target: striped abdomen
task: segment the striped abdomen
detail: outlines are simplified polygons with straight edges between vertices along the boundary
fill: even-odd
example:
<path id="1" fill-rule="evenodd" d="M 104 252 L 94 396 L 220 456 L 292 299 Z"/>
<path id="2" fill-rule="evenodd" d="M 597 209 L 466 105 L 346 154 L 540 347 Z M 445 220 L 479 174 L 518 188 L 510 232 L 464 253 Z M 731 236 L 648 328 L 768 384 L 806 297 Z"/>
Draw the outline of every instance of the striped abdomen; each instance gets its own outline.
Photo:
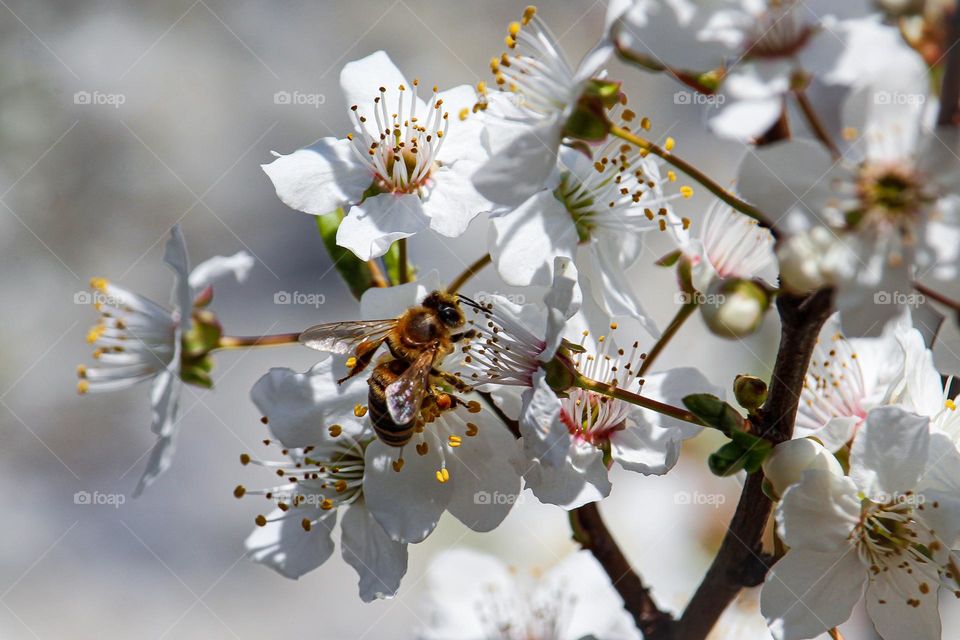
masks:
<path id="1" fill-rule="evenodd" d="M 384 444 L 395 447 L 401 447 L 412 439 L 416 420 L 400 425 L 396 424 L 391 417 L 386 402 L 386 388 L 400 376 L 409 366 L 405 361 L 396 359 L 379 364 L 373 371 L 368 380 L 369 389 L 368 398 L 369 417 L 377 435 Z"/>

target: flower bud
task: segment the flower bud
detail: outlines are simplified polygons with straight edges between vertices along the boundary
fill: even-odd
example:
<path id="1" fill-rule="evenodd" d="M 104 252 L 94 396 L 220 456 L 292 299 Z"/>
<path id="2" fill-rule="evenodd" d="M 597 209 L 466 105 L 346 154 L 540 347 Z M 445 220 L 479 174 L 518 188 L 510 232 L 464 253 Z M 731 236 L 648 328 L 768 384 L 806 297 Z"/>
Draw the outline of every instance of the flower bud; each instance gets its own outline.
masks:
<path id="1" fill-rule="evenodd" d="M 827 259 L 827 255 L 834 243 L 834 239 L 830 231 L 823 227 L 816 227 L 807 232 L 796 235 L 784 241 L 778 252 L 780 275 L 784 287 L 792 292 L 802 294 L 830 284 L 830 273 L 824 269 Z"/>
<path id="2" fill-rule="evenodd" d="M 700 305 L 704 320 L 712 332 L 722 337 L 733 338 L 740 338 L 751 334 L 758 329 L 770 304 L 770 295 L 760 284 L 749 280 L 722 280 L 718 279 L 713 281 L 708 288 L 704 303 Z"/>
<path id="3" fill-rule="evenodd" d="M 757 377 L 748 375 L 739 375 L 735 378 L 733 387 L 734 393 L 737 400 L 740 405 L 749 411 L 753 411 L 762 406 L 766 399 L 767 395 L 767 385 L 765 381 Z"/>
<path id="4" fill-rule="evenodd" d="M 804 472 L 809 469 L 816 469 L 829 471 L 837 475 L 843 476 L 843 469 L 833 454 L 816 441 L 806 438 L 800 438 L 781 443 L 775 447 L 773 451 L 763 463 L 762 468 L 775 496 L 778 500 L 790 485 L 797 483 L 801 480 Z"/>

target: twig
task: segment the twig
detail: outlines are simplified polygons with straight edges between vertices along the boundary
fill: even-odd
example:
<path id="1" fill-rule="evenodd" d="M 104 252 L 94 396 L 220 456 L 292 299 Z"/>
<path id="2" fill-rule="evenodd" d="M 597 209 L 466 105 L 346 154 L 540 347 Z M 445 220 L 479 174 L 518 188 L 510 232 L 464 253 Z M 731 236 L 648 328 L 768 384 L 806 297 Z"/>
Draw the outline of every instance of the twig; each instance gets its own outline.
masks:
<path id="1" fill-rule="evenodd" d="M 839 149 L 831 138 L 822 121 L 817 114 L 815 109 L 803 89 L 794 92 L 798 104 L 808 123 L 816 136 L 829 151 L 834 159 L 840 158 L 841 154 Z"/>
<path id="2" fill-rule="evenodd" d="M 407 238 L 402 238 L 398 240 L 398 250 L 399 254 L 398 259 L 398 274 L 399 284 L 402 284 L 410 282 L 410 274 L 408 258 Z"/>
<path id="3" fill-rule="evenodd" d="M 373 286 L 380 288 L 385 288 L 390 286 L 390 285 L 379 266 L 375 260 L 369 260 L 367 264 Z"/>
<path id="4" fill-rule="evenodd" d="M 669 613 L 660 610 L 649 591 L 624 555 L 606 526 L 595 503 L 589 503 L 570 512 L 570 519 L 575 539 L 584 549 L 589 550 L 607 574 L 612 584 L 623 600 L 625 608 L 632 616 L 637 627 L 642 633 L 645 640 L 661 640 L 670 637 L 670 629 L 673 619 Z"/>
<path id="5" fill-rule="evenodd" d="M 578 373 L 573 385 L 574 386 L 603 395 L 619 399 L 632 404 L 687 422 L 701 426 L 707 426 L 692 413 L 684 409 L 663 403 L 652 399 L 626 390 L 612 384 L 606 383 L 589 378 Z"/>
<path id="6" fill-rule="evenodd" d="M 638 376 L 642 377 L 652 365 L 658 356 L 684 323 L 696 309 L 698 305 L 694 302 L 687 302 L 679 309 L 677 313 L 654 346 L 646 355 L 638 371 Z"/>
<path id="7" fill-rule="evenodd" d="M 448 293 L 455 293 L 472 277 L 486 266 L 490 264 L 492 260 L 491 255 L 487 253 L 469 266 L 454 279 L 447 288 Z"/>
<path id="8" fill-rule="evenodd" d="M 946 61 L 943 72 L 940 96 L 940 108 L 937 121 L 937 126 L 957 126 L 960 113 L 960 7 L 955 7 L 951 12 L 947 38 L 945 43 L 946 51 Z"/>
<path id="9" fill-rule="evenodd" d="M 748 475 L 735 513 L 717 555 L 674 629 L 676 639 L 701 640 L 705 638 L 728 605 L 736 596 L 758 564 L 763 564 L 762 539 L 772 508 L 772 502 L 762 491 L 763 473 L 759 472 Z M 781 320 L 781 340 L 758 435 L 776 443 L 791 439 L 805 374 L 821 327 L 831 311 L 831 290 L 822 290 L 804 297 L 782 294 L 778 297 L 777 306 Z"/>
<path id="10" fill-rule="evenodd" d="M 519 423 L 505 414 L 499 406 L 495 402 L 492 396 L 489 392 L 481 392 L 476 392 L 492 412 L 500 419 L 515 438 L 521 438 L 520 434 Z"/>

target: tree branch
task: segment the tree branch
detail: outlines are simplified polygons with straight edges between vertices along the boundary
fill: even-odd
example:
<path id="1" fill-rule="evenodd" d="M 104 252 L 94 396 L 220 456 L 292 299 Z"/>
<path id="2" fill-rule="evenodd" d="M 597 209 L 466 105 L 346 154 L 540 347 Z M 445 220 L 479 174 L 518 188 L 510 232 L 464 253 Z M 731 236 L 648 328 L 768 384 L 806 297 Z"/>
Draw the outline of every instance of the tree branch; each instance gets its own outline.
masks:
<path id="1" fill-rule="evenodd" d="M 642 633 L 645 640 L 660 640 L 669 637 L 670 629 L 673 619 L 669 613 L 661 611 L 655 603 L 649 590 L 634 571 L 606 526 L 595 503 L 589 503 L 570 512 L 570 518 L 575 540 L 585 549 L 589 550 L 607 574 L 612 584 L 623 600 L 625 608 L 633 617 L 637 627 Z"/>
<path id="2" fill-rule="evenodd" d="M 763 473 L 757 472 L 748 476 L 735 513 L 717 555 L 700 585 L 673 630 L 673 638 L 685 640 L 701 640 L 706 637 L 720 616 L 743 586 L 754 583 L 757 572 L 764 569 L 768 558 L 762 551 L 762 537 L 773 505 L 762 491 Z M 781 321 L 781 339 L 767 399 L 762 411 L 761 424 L 757 425 L 759 435 L 775 443 L 791 439 L 806 371 L 820 330 L 831 310 L 831 290 L 822 290 L 804 297 L 782 294 L 778 297 L 777 306 Z"/>
<path id="3" fill-rule="evenodd" d="M 937 126 L 957 126 L 960 113 L 960 7 L 956 7 L 949 12 L 949 24 L 947 28 L 946 49 L 946 60 L 943 72 L 940 97 L 940 108 L 937 121 Z"/>

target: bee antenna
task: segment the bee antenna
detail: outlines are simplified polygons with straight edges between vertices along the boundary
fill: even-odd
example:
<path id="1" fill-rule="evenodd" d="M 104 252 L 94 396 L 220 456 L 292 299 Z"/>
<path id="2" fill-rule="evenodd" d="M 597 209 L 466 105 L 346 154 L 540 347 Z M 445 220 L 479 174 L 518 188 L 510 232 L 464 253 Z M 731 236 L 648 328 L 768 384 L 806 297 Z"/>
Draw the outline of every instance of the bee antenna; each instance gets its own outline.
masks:
<path id="1" fill-rule="evenodd" d="M 470 298 L 462 294 L 458 293 L 457 295 L 459 300 L 464 303 L 468 306 L 474 308 L 482 308 L 479 304 Z"/>

